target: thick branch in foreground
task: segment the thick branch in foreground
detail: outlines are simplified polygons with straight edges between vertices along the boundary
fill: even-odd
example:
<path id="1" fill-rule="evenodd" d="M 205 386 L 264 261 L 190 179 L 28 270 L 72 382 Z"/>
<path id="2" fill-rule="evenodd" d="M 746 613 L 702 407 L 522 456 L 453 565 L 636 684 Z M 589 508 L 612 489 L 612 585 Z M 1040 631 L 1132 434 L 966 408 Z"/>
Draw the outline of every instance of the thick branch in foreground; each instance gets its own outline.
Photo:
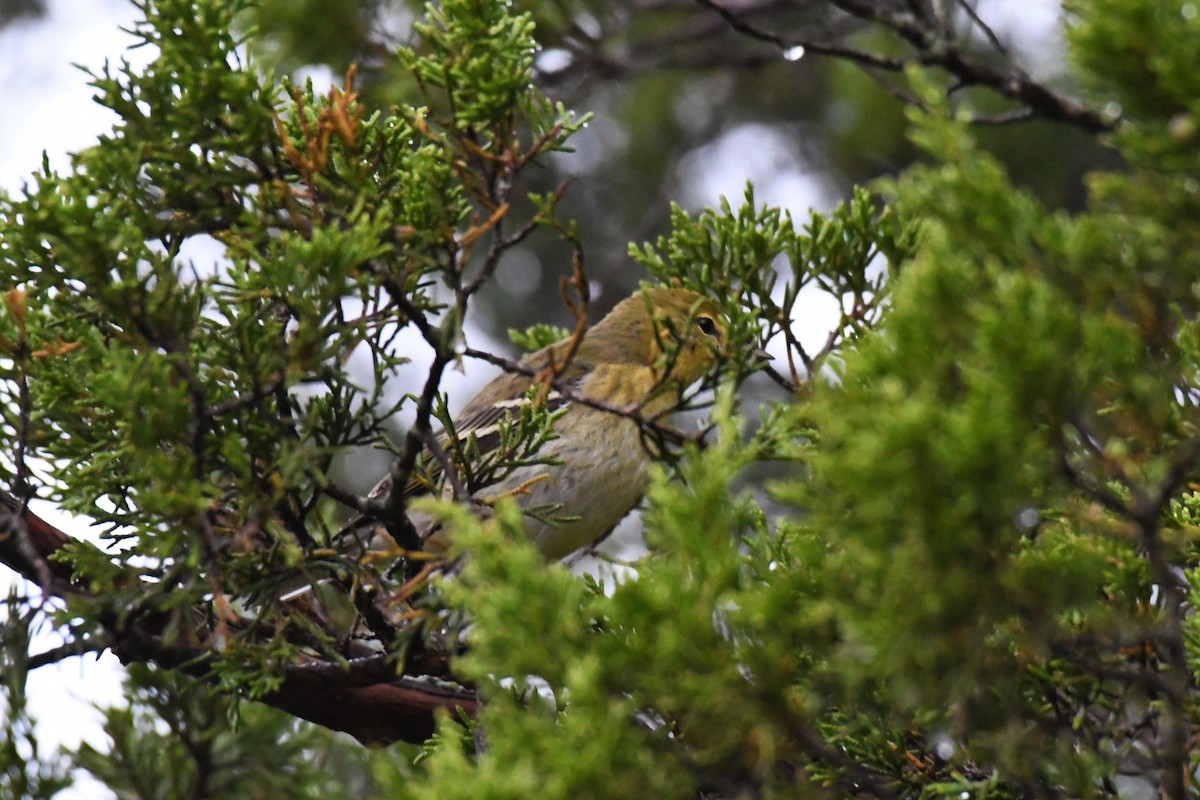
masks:
<path id="1" fill-rule="evenodd" d="M 26 509 L 26 505 L 5 491 L 0 491 L 0 561 L 27 579 L 40 585 L 47 594 L 62 595 L 70 589 L 72 575 L 68 565 L 48 560 L 49 555 L 64 547 L 70 540 L 69 536 Z"/>
<path id="2" fill-rule="evenodd" d="M 339 664 L 315 661 L 286 668 L 280 687 L 260 700 L 289 714 L 333 730 L 345 732 L 364 743 L 383 744 L 399 741 L 422 743 L 434 733 L 436 710 L 444 709 L 455 715 L 472 716 L 479 705 L 473 693 L 449 685 L 433 683 L 411 676 L 396 677 L 394 665 L 389 659 L 377 658 Z M 27 509 L 8 493 L 0 490 L 0 562 L 28 580 L 44 585 L 44 575 L 50 575 L 50 585 L 42 587 L 48 594 L 70 601 L 88 595 L 85 589 L 73 581 L 69 566 L 50 558 L 74 539 Z M 122 630 L 109 631 L 113 648 L 124 660 L 152 662 L 173 669 L 188 659 L 160 641 L 152 621 L 141 620 Z"/>

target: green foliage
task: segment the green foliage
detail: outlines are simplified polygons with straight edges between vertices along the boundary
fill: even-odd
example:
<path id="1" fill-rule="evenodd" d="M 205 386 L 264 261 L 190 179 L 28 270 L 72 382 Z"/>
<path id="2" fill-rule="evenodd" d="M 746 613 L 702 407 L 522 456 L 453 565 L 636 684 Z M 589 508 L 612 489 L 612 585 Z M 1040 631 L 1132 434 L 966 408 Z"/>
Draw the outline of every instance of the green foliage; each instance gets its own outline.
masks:
<path id="1" fill-rule="evenodd" d="M 85 743 L 74 755 L 76 763 L 120 797 L 136 797 L 145 800 L 195 800 L 202 798 L 319 798 L 326 800 L 376 797 L 376 783 L 372 778 L 373 762 L 383 759 L 404 764 L 389 753 L 366 751 L 351 741 L 263 706 L 247 705 L 236 708 L 230 699 L 193 680 L 144 666 L 133 666 L 127 678 L 128 707 L 105 710 L 104 731 L 111 741 L 103 753 Z"/>
<path id="2" fill-rule="evenodd" d="M 472 621 L 469 653 L 459 664 L 464 675 L 492 686 L 497 676 L 515 676 L 515 687 L 493 686 L 481 722 L 489 748 L 472 764 L 457 746 L 442 746 L 428 758 L 429 784 L 412 788 L 412 797 L 522 797 L 534 792 L 547 797 L 688 797 L 700 784 L 718 787 L 749 772 L 764 772 L 770 783 L 791 781 L 790 773 L 776 774 L 777 747 L 785 747 L 787 713 L 804 705 L 789 685 L 793 658 L 773 664 L 777 639 L 760 639 L 742 620 L 764 622 L 763 607 L 795 599 L 794 588 L 767 585 L 767 547 L 747 558 L 738 555 L 739 535 L 763 537 L 766 522 L 747 497 L 730 502 L 728 482 L 741 457 L 725 394 L 721 416 L 727 423 L 719 443 L 686 462 L 683 485 L 661 473 L 650 498 L 647 526 L 657 556 L 640 564 L 638 578 L 617 584 L 609 593 L 591 590 L 561 567 L 545 568 L 532 548 L 519 541 L 519 519 L 509 506 L 485 527 L 458 509 L 447 509 L 471 556 L 461 578 L 445 589 Z M 747 736 L 758 742 L 758 757 L 746 763 Z M 747 695 L 746 673 L 754 673 L 757 687 Z M 822 626 L 805 615 L 796 624 Z"/>
<path id="3" fill-rule="evenodd" d="M 4 720 L 3 731 L 0 735 L 0 796 L 30 800 L 48 800 L 63 788 L 70 785 L 68 773 L 69 763 L 60 752 L 47 753 L 40 748 L 37 733 L 27 708 L 26 683 L 29 672 L 30 647 L 35 633 L 44 620 L 40 610 L 27 608 L 27 601 L 11 589 L 6 598 L 0 623 L 0 651 L 3 655 L 3 684 L 0 688 L 0 718 Z"/>
<path id="4" fill-rule="evenodd" d="M 1164 549 L 1171 563 L 1191 563 L 1191 536 L 1159 506 L 1179 485 L 1172 474 L 1195 467 L 1179 448 L 1194 435 L 1190 348 L 1177 336 L 1194 314 L 1190 264 L 1175 258 L 1173 241 L 1189 233 L 1160 228 L 1161 204 L 1109 211 L 1103 194 L 1096 212 L 1072 217 L 1051 213 L 1009 182 L 1002 167 L 977 148 L 964 123 L 921 113 L 914 138 L 934 157 L 933 166 L 911 170 L 886 187 L 901 218 L 922 220 L 917 253 L 893 287 L 891 311 L 883 328 L 848 359 L 840 387 L 814 402 L 812 414 L 823 444 L 812 456 L 813 479 L 779 486 L 778 497 L 810 509 L 810 524 L 837 545 L 828 559 L 842 640 L 834 652 L 850 698 L 866 691 L 901 723 L 915 716 L 954 732 L 973 757 L 996 765 L 1009 780 L 1065 786 L 1068 793 L 1098 793 L 1127 762 L 1136 741 L 1104 746 L 1116 718 L 1147 710 L 1133 664 L 1122 689 L 1096 675 L 1121 675 L 1123 642 L 1145 642 L 1165 674 L 1182 667 L 1161 627 L 1183 611 L 1169 599 L 1150 604 L 1154 582 L 1174 581 L 1161 563 L 1143 561 L 1137 548 Z M 1069 719 L 1049 697 L 1070 697 L 1082 710 Z M 1187 174 L 1164 175 L 1159 166 L 1156 179 L 1186 190 Z M 1191 724 L 1191 711 L 1176 707 L 1172 712 Z"/>
<path id="5" fill-rule="evenodd" d="M 514 329 L 509 329 L 509 336 L 513 343 L 527 352 L 532 352 L 554 343 L 561 341 L 569 337 L 571 332 L 563 327 L 543 324 L 539 324 L 522 331 Z"/>
<path id="6" fill-rule="evenodd" d="M 495 130 L 502 139 L 511 136 L 511 126 L 504 124 L 525 100 L 532 77 L 533 61 L 533 23 L 526 15 L 511 15 L 503 4 L 474 0 L 426 6 L 426 21 L 416 24 L 415 30 L 429 47 L 427 55 L 402 50 L 401 60 L 421 84 L 445 90 L 447 103 L 457 125 L 465 129 Z M 484 139 L 479 142 L 481 149 L 488 150 L 494 143 Z"/>
<path id="7" fill-rule="evenodd" d="M 552 463 L 544 456 L 539 456 L 538 451 L 545 443 L 557 437 L 553 426 L 556 420 L 562 417 L 567 408 L 551 411 L 538 399 L 543 390 L 534 385 L 527 391 L 524 399 L 530 401 L 521 407 L 519 414 L 497 421 L 495 430 L 485 435 L 496 440 L 495 445 L 481 448 L 479 438 L 474 431 L 462 435 L 455 427 L 454 421 L 444 403 L 438 410 L 438 419 L 450 436 L 447 455 L 456 468 L 466 490 L 472 493 L 502 480 L 519 468 L 528 465 Z M 432 477 L 426 477 L 426 481 L 432 489 L 439 483 Z M 442 469 L 440 464 L 430 463 L 430 470 L 437 472 Z"/>
<path id="8" fill-rule="evenodd" d="M 495 3 L 450 3 L 438 8 L 423 32 L 435 56 L 405 55 L 431 104 L 367 117 L 350 84 L 320 97 L 310 88 L 287 91 L 245 64 L 230 28 L 245 3 L 208 0 L 158 0 L 146 3 L 136 35 L 160 54 L 142 73 L 123 65 L 93 76 L 99 100 L 121 117 L 111 136 L 76 158 L 69 176 L 43 168 L 21 198 L 0 198 L 5 273 L 12 288 L 3 320 L 6 469 L 26 481 L 34 458 L 59 467 L 32 484 L 66 508 L 93 516 L 157 584 L 118 582 L 109 562 L 77 549 L 74 566 L 95 591 L 112 594 L 112 610 L 88 608 L 96 620 L 155 608 L 170 613 L 209 601 L 216 605 L 206 638 L 223 639 L 223 604 L 271 592 L 281 582 L 345 568 L 312 547 L 330 534 L 323 495 L 333 457 L 348 446 L 378 442 L 392 415 L 417 399 L 383 402 L 384 377 L 409 358 L 391 345 L 402 326 L 415 326 L 442 358 L 460 337 L 465 305 L 508 246 L 500 226 L 538 226 L 543 212 L 509 215 L 511 186 L 524 168 L 563 143 L 579 123 L 529 88 L 530 27 Z M 232 648 L 221 666 L 227 679 L 256 695 L 276 685 L 260 666 L 294 661 L 296 642 L 278 638 L 261 650 Z M 365 381 L 347 362 L 355 352 L 367 355 L 372 372 Z M 436 282 L 457 292 L 451 309 L 434 298 Z M 219 245 L 221 262 L 207 264 L 197 248 Z M 318 632 L 307 646 L 332 646 L 329 634 Z M 454 70 L 433 75 L 455 53 Z"/>
<path id="9" fill-rule="evenodd" d="M 1095 208 L 1075 217 L 1053 212 L 1019 189 L 920 75 L 912 75 L 929 110 L 913 115 L 914 137 L 932 161 L 880 187 L 892 204 L 883 221 L 865 194 L 794 236 L 789 219 L 753 203 L 691 217 L 676 208 L 673 235 L 632 253 L 662 279 L 675 277 L 743 301 L 770 324 L 787 325 L 793 288 L 810 280 L 837 297 L 887 296 L 887 319 L 847 352 L 835 385 L 818 385 L 807 408 L 771 425 L 812 423 L 803 476 L 773 483 L 778 516 L 769 522 L 750 501 L 731 498 L 729 486 L 759 445 L 738 443 L 727 406 L 721 443 L 682 461 L 678 481 L 661 482 L 649 498 L 646 535 L 654 553 L 628 581 L 591 594 L 556 569 L 533 571 L 532 553 L 514 544 L 513 519 L 471 527 L 469 567 L 447 593 L 475 623 L 461 670 L 486 685 L 500 675 L 516 679 L 516 691 L 496 685 L 481 720 L 490 746 L 471 763 L 459 747 L 439 750 L 430 759 L 431 788 L 414 788 L 414 797 L 456 792 L 516 797 L 540 784 L 553 796 L 692 796 L 731 783 L 774 796 L 795 793 L 805 780 L 824 785 L 879 781 L 907 796 L 1111 795 L 1118 774 L 1136 774 L 1145 723 L 1195 730 L 1193 703 L 1170 687 L 1191 686 L 1198 634 L 1181 596 L 1162 589 L 1195 560 L 1191 495 L 1175 496 L 1194 473 L 1195 270 L 1185 244 L 1195 232 L 1190 168 L 1141 170 L 1095 177 Z M 867 268 L 876 250 L 905 263 L 889 284 L 867 282 Z M 1154 127 L 1130 124 L 1115 136 L 1123 146 L 1148 150 Z M 1160 764 L 1182 776 L 1191 757 L 1158 738 Z M 817 757 L 801 780 L 788 769 L 798 750 Z M 780 275 L 788 282 L 782 305 L 770 298 Z"/>
<path id="10" fill-rule="evenodd" d="M 802 230 L 796 230 L 789 214 L 778 209 L 756 206 L 752 187 L 747 187 L 743 205 L 735 210 L 725 198 L 720 209 L 707 209 L 694 217 L 675 204 L 672 208 L 672 233 L 659 239 L 656 245 L 631 246 L 629 254 L 662 281 L 678 280 L 716 296 L 740 301 L 729 306 L 732 329 L 729 339 L 742 349 L 783 335 L 788 345 L 789 366 L 793 382 L 798 384 L 801 371 L 811 377 L 833 351 L 833 346 L 868 330 L 877 323 L 886 298 L 887 276 L 882 263 L 900 265 L 912 250 L 913 229 L 899 224 L 893 214 L 879 208 L 869 192 L 858 189 L 850 201 L 838 205 L 829 216 L 814 212 Z M 844 309 L 829 347 L 810 355 L 792 336 L 799 295 L 808 288 L 834 297 Z"/>
<path id="11" fill-rule="evenodd" d="M 1139 124 L 1161 133 L 1174 115 L 1194 110 L 1200 90 L 1196 75 L 1181 66 L 1200 55 L 1196 35 L 1200 28 L 1194 6 L 1178 1 L 1130 6 L 1111 0 L 1074 0 L 1067 5 L 1074 21 L 1070 29 L 1073 54 L 1097 90 L 1119 102 L 1121 111 Z"/>
<path id="12" fill-rule="evenodd" d="M 137 623 L 153 624 L 162 661 L 204 676 L 198 685 L 156 668 L 133 672 L 130 707 L 107 713 L 112 753 L 81 749 L 74 759 L 116 790 L 139 796 L 548 797 L 846 796 L 1111 797 L 1145 791 L 1182 799 L 1196 768 L 1197 595 L 1200 446 L 1199 180 L 1194 143 L 1196 16 L 1193 4 L 1073 3 L 1072 53 L 1095 96 L 1120 104 L 1125 120 L 1110 136 L 1124 169 L 1090 176 L 1087 209 L 1068 213 L 1023 190 L 927 73 L 911 71 L 910 138 L 926 160 L 800 225 L 747 190 L 743 201 L 693 213 L 672 205 L 671 231 L 628 252 L 659 281 L 684 283 L 717 299 L 732 320 L 730 353 L 710 412 L 715 434 L 688 441 L 675 462 L 658 470 L 642 516 L 649 553 L 615 578 L 579 578 L 523 541 L 521 512 L 503 500 L 486 514 L 433 492 L 415 510 L 438 517 L 465 555 L 428 594 L 336 536 L 334 457 L 350 446 L 381 444 L 397 411 L 416 412 L 395 478 L 439 487 L 445 463 L 456 463 L 467 490 L 537 458 L 554 416 L 539 408 L 499 427 L 500 449 L 482 464 L 476 439 L 456 436 L 438 381 L 458 356 L 473 296 L 503 272 L 502 255 L 540 227 L 578 252 L 586 224 L 557 219 L 559 193 L 535 192 L 525 172 L 565 147 L 583 122 L 533 87 L 534 19 L 498 2 L 455 0 L 431 6 L 399 59 L 420 101 L 372 114 L 353 89 L 285 86 L 243 64 L 230 26 L 247 5 L 215 0 L 156 0 L 137 31 L 161 56 L 142 74 L 123 67 L 93 76 L 100 98 L 122 121 L 63 176 L 44 165 L 20 198 L 0 197 L 0 256 L 7 278 L 0 324 L 0 468 L 6 485 L 91 515 L 123 550 L 74 545 L 65 556 L 95 597 L 58 615 L 73 635 L 122 635 Z M 483 708 L 470 726 L 445 716 L 424 749 L 370 754 L 237 698 L 269 698 L 291 670 L 382 657 L 385 681 L 446 643 L 447 679 L 478 692 Z M 46 796 L 62 777 L 57 765 L 40 766 L 21 706 L 25 661 L 5 664 L 11 723 L 2 749 L 5 785 Z M 785 351 L 754 429 L 733 398 L 757 348 L 773 339 Z M 394 344 L 409 327 L 436 355 L 422 387 L 386 394 L 385 380 L 412 356 Z M 796 333 L 806 298 L 816 294 L 841 309 L 824 345 L 805 348 Z M 337 624 L 282 597 L 310 581 L 342 599 L 352 623 Z M 28 654 L 28 604 L 11 602 L 9 651 Z M 432 419 L 452 434 L 444 459 L 417 459 Z M 544 325 L 511 336 L 530 350 L 567 333 Z M 362 503 L 395 531 L 402 510 Z M 192 254 L 199 241 L 222 248 L 215 266 Z"/>

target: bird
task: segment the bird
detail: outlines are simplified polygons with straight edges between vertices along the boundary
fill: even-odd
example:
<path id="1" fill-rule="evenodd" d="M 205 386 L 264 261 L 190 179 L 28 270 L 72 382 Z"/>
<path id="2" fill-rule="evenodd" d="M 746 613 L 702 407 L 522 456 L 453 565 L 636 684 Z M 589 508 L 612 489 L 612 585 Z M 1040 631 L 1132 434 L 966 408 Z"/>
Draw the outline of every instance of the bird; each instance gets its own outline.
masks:
<path id="1" fill-rule="evenodd" d="M 535 457 L 472 491 L 470 500 L 483 509 L 505 496 L 513 496 L 524 511 L 526 536 L 546 560 L 559 560 L 604 538 L 639 503 L 649 484 L 654 456 L 640 420 L 657 420 L 677 407 L 687 389 L 728 357 L 728 318 L 711 298 L 684 287 L 645 284 L 584 333 L 578 341 L 567 339 L 534 351 L 519 362 L 519 371 L 506 371 L 483 388 L 452 420 L 453 435 L 445 430 L 438 437 L 442 458 L 427 450 L 404 489 L 407 499 L 436 491 L 437 478 L 444 475 L 447 451 L 470 454 L 479 461 L 487 458 L 502 439 L 501 427 L 514 424 L 523 408 L 540 401 L 552 415 L 553 433 L 540 443 Z M 451 544 L 450 537 L 431 516 L 409 509 L 408 515 L 427 554 L 446 554 Z M 380 481 L 367 497 L 375 502 L 391 493 L 391 475 Z M 470 447 L 453 447 L 451 434 L 460 442 L 473 440 Z M 452 493 L 448 485 L 441 490 L 447 497 Z M 553 390 L 544 378 L 553 377 Z"/>

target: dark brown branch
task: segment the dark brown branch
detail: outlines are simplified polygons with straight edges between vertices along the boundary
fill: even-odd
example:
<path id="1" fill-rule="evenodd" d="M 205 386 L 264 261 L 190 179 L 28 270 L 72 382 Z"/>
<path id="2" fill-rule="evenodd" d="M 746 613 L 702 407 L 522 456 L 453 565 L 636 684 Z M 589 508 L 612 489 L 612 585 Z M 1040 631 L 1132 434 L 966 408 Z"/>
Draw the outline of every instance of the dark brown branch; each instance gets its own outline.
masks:
<path id="1" fill-rule="evenodd" d="M 1057 92 L 1031 77 L 1016 65 L 995 66 L 984 61 L 951 42 L 927 20 L 922 17 L 873 0 L 829 0 L 832 6 L 858 19 L 890 29 L 911 45 L 916 53 L 906 57 L 887 57 L 832 42 L 808 38 L 788 38 L 751 24 L 715 0 L 694 0 L 698 4 L 714 11 L 738 34 L 772 45 L 784 54 L 802 47 L 804 52 L 827 56 L 855 63 L 869 71 L 903 72 L 910 64 L 941 67 L 955 77 L 960 85 L 986 86 L 1006 97 L 1022 104 L 1022 108 L 999 118 L 1000 122 L 1010 122 L 1029 114 L 1079 127 L 1094 135 L 1114 129 L 1115 122 L 1079 100 Z M 967 15 L 999 53 L 1006 52 L 994 33 L 971 9 Z"/>
<path id="2" fill-rule="evenodd" d="M 320 490 L 329 497 L 361 514 L 370 513 L 370 499 L 358 495 L 330 482 L 327 482 L 321 485 Z"/>
<path id="3" fill-rule="evenodd" d="M 1010 98 L 1021 102 L 1044 118 L 1074 125 L 1094 134 L 1111 131 L 1115 123 L 1078 100 L 1058 93 L 1032 78 L 1018 67 L 1003 68 L 990 65 L 950 43 L 909 14 L 899 13 L 874 0 L 830 0 L 834 6 L 860 19 L 880 24 L 894 31 L 918 51 L 917 64 L 940 66 L 966 84 L 987 86 Z"/>
<path id="4" fill-rule="evenodd" d="M 439 463 L 447 481 L 451 487 L 455 501 L 466 501 L 470 499 L 470 493 L 464 483 L 457 467 L 440 442 L 439 437 L 430 432 L 425 435 L 425 442 L 429 451 Z"/>
<path id="5" fill-rule="evenodd" d="M 992 46 L 1002 57 L 1009 58 L 1008 50 L 998 37 L 993 29 L 981 18 L 973 5 L 965 0 L 956 0 L 956 4 L 971 21 L 973 25 L 981 31 Z"/>
<path id="6" fill-rule="evenodd" d="M 292 715 L 354 736 L 361 741 L 379 743 L 402 741 L 417 743 L 425 741 L 434 730 L 434 712 L 441 707 L 461 716 L 476 713 L 477 701 L 472 692 L 407 676 L 395 677 L 393 662 L 391 671 L 354 661 L 345 665 L 310 662 L 285 669 L 281 687 L 259 700 Z M 46 565 L 52 576 L 51 593 L 68 599 L 87 595 L 86 587 L 73 583 L 70 566 L 50 558 L 74 539 L 25 508 L 10 493 L 0 490 L 0 503 L 8 512 L 0 516 L 0 562 L 30 581 L 38 581 L 38 567 L 17 546 L 16 528 L 22 528 L 37 560 Z M 143 615 L 127 618 L 127 624 L 110 626 L 111 646 L 127 661 L 152 661 L 168 668 L 178 668 L 216 656 L 212 651 L 166 646 L 158 636 L 153 620 Z M 33 658 L 49 662 L 64 654 L 57 649 Z M 63 645 L 93 650 L 91 641 Z"/>
<path id="7" fill-rule="evenodd" d="M 498 267 L 500 258 L 507 251 L 523 242 L 536 228 L 544 222 L 540 214 L 534 216 L 515 232 L 494 242 L 490 247 L 483 267 L 475 278 L 459 292 L 460 297 L 466 298 L 476 293 L 493 275 Z M 554 193 L 555 202 L 561 199 L 570 184 L 570 179 L 560 181 Z M 549 133 L 544 139 L 549 140 Z"/>
<path id="8" fill-rule="evenodd" d="M 0 491 L 0 505 L 4 510 L 0 515 L 0 562 L 32 582 L 39 584 L 43 590 L 53 595 L 62 595 L 68 590 L 72 577 L 69 565 L 48 560 L 49 555 L 58 551 L 71 540 L 68 536 L 27 509 L 23 503 L 6 491 Z M 43 583 L 46 571 L 50 574 L 49 584 Z"/>
<path id="9" fill-rule="evenodd" d="M 435 356 L 417 404 L 415 421 L 406 434 L 403 452 L 389 474 L 390 484 L 385 496 L 368 504 L 372 515 L 380 519 L 388 526 L 389 532 L 405 550 L 421 550 L 421 542 L 404 512 L 406 500 L 405 489 L 420 456 L 424 452 L 426 439 L 432 435 L 433 407 L 439 391 L 441 378 L 446 366 L 455 357 L 442 342 L 435 346 Z"/>
<path id="10" fill-rule="evenodd" d="M 102 652 L 110 646 L 110 642 L 106 639 L 99 639 L 87 637 L 81 637 L 49 650 L 30 656 L 27 663 L 27 668 L 31 671 L 46 666 L 58 663 L 68 658 L 85 654 Z"/>
<path id="11" fill-rule="evenodd" d="M 774 382 L 789 392 L 794 393 L 798 391 L 799 387 L 789 379 L 784 376 L 775 368 L 769 364 L 765 364 L 761 370 Z"/>
<path id="12" fill-rule="evenodd" d="M 1071 460 L 1072 443 L 1063 436 L 1058 443 L 1058 452 L 1060 468 L 1070 484 L 1081 490 L 1089 497 L 1111 512 L 1125 519 L 1131 519 L 1134 513 L 1129 503 L 1106 485 L 1075 466 Z M 1105 460 L 1089 431 L 1089 426 L 1082 419 L 1077 419 L 1071 423 L 1079 438 L 1079 443 L 1090 452 L 1093 457 L 1101 461 Z M 1117 474 L 1113 476 L 1126 488 L 1132 488 L 1127 476 L 1117 467 Z"/>
<path id="13" fill-rule="evenodd" d="M 730 28 L 750 38 L 773 45 L 783 54 L 801 47 L 804 52 L 844 59 L 863 66 L 894 72 L 903 71 L 906 62 L 902 59 L 891 58 L 829 42 L 822 42 L 810 39 L 791 39 L 783 37 L 750 24 L 714 0 L 696 0 L 697 3 L 714 11 L 724 19 Z"/>

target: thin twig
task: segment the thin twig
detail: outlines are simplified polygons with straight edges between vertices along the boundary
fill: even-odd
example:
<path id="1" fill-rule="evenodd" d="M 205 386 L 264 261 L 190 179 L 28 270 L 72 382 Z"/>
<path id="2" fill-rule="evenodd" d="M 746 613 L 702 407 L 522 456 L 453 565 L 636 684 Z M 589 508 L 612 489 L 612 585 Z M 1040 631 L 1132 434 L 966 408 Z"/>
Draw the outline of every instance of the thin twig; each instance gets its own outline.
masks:
<path id="1" fill-rule="evenodd" d="M 81 637 L 49 650 L 30 656 L 27 662 L 27 669 L 32 670 L 58 663 L 68 658 L 85 654 L 102 652 L 111 646 L 111 640 L 106 637 Z"/>
<path id="2" fill-rule="evenodd" d="M 956 4 L 960 7 L 975 26 L 982 31 L 985 37 L 995 50 L 1006 59 L 1010 57 L 1008 49 L 1000 40 L 991 26 L 982 19 L 973 5 L 965 0 L 955 0 Z"/>
<path id="3" fill-rule="evenodd" d="M 1104 118 L 1100 113 L 1077 100 L 1058 93 L 1033 79 L 1017 66 L 997 67 L 985 63 L 950 43 L 921 24 L 910 14 L 899 13 L 886 5 L 872 0 L 829 0 L 834 6 L 860 19 L 880 24 L 892 30 L 912 45 L 918 52 L 915 63 L 940 66 L 967 83 L 987 86 L 1010 98 L 1021 102 L 1045 118 L 1079 126 L 1091 133 L 1102 133 L 1112 130 L 1114 122 Z"/>
<path id="4" fill-rule="evenodd" d="M 1024 110 L 1047 119 L 1074 125 L 1094 134 L 1112 131 L 1116 121 L 1106 118 L 1097 111 L 1078 100 L 1059 93 L 1034 79 L 1010 61 L 1003 67 L 988 64 L 949 41 L 944 31 L 935 30 L 923 14 L 899 11 L 893 6 L 873 0 L 829 0 L 831 5 L 860 20 L 880 25 L 893 31 L 913 47 L 916 53 L 903 57 L 887 57 L 835 43 L 806 38 L 787 38 L 753 25 L 715 0 L 693 0 L 698 4 L 715 12 L 735 31 L 754 40 L 770 44 L 782 53 L 794 52 L 801 47 L 805 52 L 832 57 L 858 64 L 870 72 L 876 69 L 900 74 L 912 64 L 942 67 L 963 84 L 986 86 L 1021 104 Z M 993 46 L 1004 52 L 994 33 L 974 12 L 959 1 Z M 1017 112 L 1001 118 L 1006 122 L 1015 121 Z"/>
<path id="5" fill-rule="evenodd" d="M 632 420 L 644 428 L 649 429 L 666 439 L 681 445 L 693 439 L 651 418 L 643 416 L 636 405 L 617 405 L 583 395 L 566 383 L 555 380 L 551 382 L 552 388 L 564 397 L 573 402 L 578 402 L 589 407 Z M 472 348 L 465 348 L 463 356 L 486 361 L 507 371 L 535 378 L 542 374 L 541 370 L 483 351 Z"/>
<path id="6" fill-rule="evenodd" d="M 429 451 L 439 463 L 442 468 L 443 474 L 452 488 L 454 499 L 461 502 L 470 499 L 470 493 L 463 482 L 456 465 L 440 442 L 440 438 L 429 431 L 425 436 L 425 444 Z"/>
<path id="7" fill-rule="evenodd" d="M 809 39 L 789 39 L 757 27 L 747 22 L 714 0 L 696 0 L 697 3 L 714 11 L 734 30 L 753 39 L 774 45 L 782 53 L 794 52 L 798 48 L 803 48 L 804 52 L 844 59 L 866 67 L 872 67 L 895 72 L 903 71 L 906 60 L 886 57 L 828 42 L 822 42 Z"/>

